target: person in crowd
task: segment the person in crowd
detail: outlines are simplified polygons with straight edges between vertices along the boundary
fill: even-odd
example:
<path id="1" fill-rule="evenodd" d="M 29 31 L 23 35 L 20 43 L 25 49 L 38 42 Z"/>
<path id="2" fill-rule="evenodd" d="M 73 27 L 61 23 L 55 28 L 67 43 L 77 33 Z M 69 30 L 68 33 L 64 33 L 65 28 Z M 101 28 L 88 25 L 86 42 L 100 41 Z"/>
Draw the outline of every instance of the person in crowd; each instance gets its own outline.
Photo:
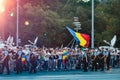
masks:
<path id="1" fill-rule="evenodd" d="M 2 67 L 1 71 L 2 69 L 1 74 L 2 74 L 4 70 L 5 67 L 7 71 L 7 75 L 9 75 L 10 74 L 9 63 L 10 58 L 8 50 L 8 47 L 6 46 L 4 46 L 3 55 L 3 57 L 1 61 L 2 63 Z"/>
<path id="2" fill-rule="evenodd" d="M 86 72 L 88 71 L 88 60 L 87 56 L 88 50 L 85 50 L 83 57 L 83 71 Z"/>
<path id="3" fill-rule="evenodd" d="M 17 47 L 16 53 L 17 51 L 16 56 L 16 74 L 22 73 L 22 65 L 21 61 L 22 55 L 22 48 L 21 47 Z"/>
<path id="4" fill-rule="evenodd" d="M 99 64 L 99 68 L 102 70 L 100 71 L 104 71 L 104 61 L 105 55 L 103 54 L 103 50 L 101 50 L 99 56 L 98 54 Z"/>
<path id="5" fill-rule="evenodd" d="M 14 54 L 15 52 L 11 49 L 8 50 L 10 58 L 9 64 L 10 68 L 10 72 L 14 72 L 15 66 L 15 58 Z"/>
<path id="6" fill-rule="evenodd" d="M 1 62 L 2 59 L 2 55 L 3 57 L 2 53 L 2 49 L 0 49 L 0 75 L 2 72 L 2 60 Z"/>
<path id="7" fill-rule="evenodd" d="M 36 54 L 35 56 L 32 52 L 30 55 L 30 61 L 29 59 L 30 63 L 30 68 L 29 73 L 33 73 L 32 72 L 36 73 L 38 71 L 36 69 L 37 65 L 37 61 Z"/>
<path id="8" fill-rule="evenodd" d="M 59 57 L 58 58 L 58 70 L 62 70 L 62 50 L 59 50 L 57 53 Z"/>
<path id="9" fill-rule="evenodd" d="M 118 68 L 120 68 L 120 52 L 118 52 Z"/>
<path id="10" fill-rule="evenodd" d="M 39 70 L 43 70 L 44 68 L 44 51 L 41 49 L 39 49 L 38 52 L 39 56 L 38 57 L 39 63 L 38 64 L 38 68 Z"/>
<path id="11" fill-rule="evenodd" d="M 76 69 L 77 63 L 76 51 L 72 49 L 71 51 L 70 49 L 70 52 L 72 55 L 73 56 L 69 55 L 69 58 L 72 57 L 72 60 L 71 58 L 72 61 L 72 65 L 71 63 L 69 64 L 73 66 L 72 67 L 72 69 Z M 70 60 L 71 59 L 69 59 L 69 60 Z"/>
<path id="12" fill-rule="evenodd" d="M 49 59 L 49 70 L 53 70 L 54 71 L 55 70 L 54 67 L 55 69 L 54 65 L 55 67 L 54 62 L 54 49 L 52 49 L 48 52 L 50 52 Z"/>
<path id="13" fill-rule="evenodd" d="M 55 50 L 54 53 L 54 69 L 57 70 L 58 68 L 58 59 L 59 57 L 57 53 L 57 50 Z"/>
<path id="14" fill-rule="evenodd" d="M 116 49 L 115 53 L 116 51 L 116 67 L 119 68 L 120 64 L 120 54 Z"/>
<path id="15" fill-rule="evenodd" d="M 107 70 L 110 70 L 110 59 L 111 55 L 110 54 L 110 50 L 106 49 L 105 54 L 105 61 L 107 66 Z"/>
<path id="16" fill-rule="evenodd" d="M 97 56 L 97 52 L 94 50 L 93 49 L 91 57 L 92 67 L 91 71 L 95 70 L 96 72 L 97 70 L 97 60 L 98 62 L 97 58 L 98 60 Z"/>
<path id="17" fill-rule="evenodd" d="M 29 60 L 30 54 L 31 52 L 29 47 L 23 47 L 22 53 L 23 51 L 24 55 L 22 56 L 23 58 L 23 62 L 25 62 L 25 66 L 24 64 L 25 68 L 25 70 L 27 70 L 28 72 L 29 68 L 30 64 L 29 66 Z"/>

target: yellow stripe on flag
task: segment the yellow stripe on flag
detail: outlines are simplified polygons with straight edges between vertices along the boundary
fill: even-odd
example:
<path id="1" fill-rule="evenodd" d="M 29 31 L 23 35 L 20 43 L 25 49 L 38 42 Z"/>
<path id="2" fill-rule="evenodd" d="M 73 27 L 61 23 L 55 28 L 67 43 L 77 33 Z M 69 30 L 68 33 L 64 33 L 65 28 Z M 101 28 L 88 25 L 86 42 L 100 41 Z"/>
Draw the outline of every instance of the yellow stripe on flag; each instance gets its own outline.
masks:
<path id="1" fill-rule="evenodd" d="M 25 61 L 25 58 L 22 58 L 22 61 Z"/>
<path id="2" fill-rule="evenodd" d="M 82 37 L 80 33 L 77 32 L 75 33 L 77 38 L 79 39 L 80 43 L 80 45 L 84 47 L 86 45 L 87 41 Z"/>

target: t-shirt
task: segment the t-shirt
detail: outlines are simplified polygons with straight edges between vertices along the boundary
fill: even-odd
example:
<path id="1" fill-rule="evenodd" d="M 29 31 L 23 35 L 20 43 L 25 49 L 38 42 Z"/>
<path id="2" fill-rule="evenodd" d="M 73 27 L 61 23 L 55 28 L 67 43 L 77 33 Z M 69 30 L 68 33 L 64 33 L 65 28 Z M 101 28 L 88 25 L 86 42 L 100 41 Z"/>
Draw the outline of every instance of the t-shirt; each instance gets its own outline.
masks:
<path id="1" fill-rule="evenodd" d="M 4 51 L 4 55 L 7 56 L 8 55 L 8 51 L 6 51 L 8 50 Z"/>
<path id="2" fill-rule="evenodd" d="M 51 54 L 50 53 L 46 53 L 45 60 L 45 61 L 49 61 L 49 57 Z"/>
<path id="3" fill-rule="evenodd" d="M 98 52 L 94 52 L 94 56 L 96 57 L 99 53 Z"/>
<path id="4" fill-rule="evenodd" d="M 22 51 L 20 50 L 16 53 L 19 55 L 23 54 L 22 53 Z"/>
<path id="5" fill-rule="evenodd" d="M 102 52 L 104 53 L 104 55 L 108 56 L 109 52 L 107 51 Z"/>
<path id="6" fill-rule="evenodd" d="M 4 55 L 7 56 L 4 61 L 4 62 L 8 62 L 9 60 L 8 51 L 6 51 L 8 50 L 4 51 Z"/>

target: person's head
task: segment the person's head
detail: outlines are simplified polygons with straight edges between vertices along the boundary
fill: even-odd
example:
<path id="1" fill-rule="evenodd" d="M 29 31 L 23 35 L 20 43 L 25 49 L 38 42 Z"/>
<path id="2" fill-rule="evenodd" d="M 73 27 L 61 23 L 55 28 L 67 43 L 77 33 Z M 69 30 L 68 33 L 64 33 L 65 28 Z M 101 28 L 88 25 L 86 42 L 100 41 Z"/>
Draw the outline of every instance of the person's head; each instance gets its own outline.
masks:
<path id="1" fill-rule="evenodd" d="M 8 47 L 6 46 L 4 46 L 4 50 L 7 50 Z"/>
<path id="2" fill-rule="evenodd" d="M 106 51 L 108 51 L 108 48 L 106 48 Z"/>
<path id="3" fill-rule="evenodd" d="M 17 50 L 19 50 L 19 47 L 16 47 Z"/>

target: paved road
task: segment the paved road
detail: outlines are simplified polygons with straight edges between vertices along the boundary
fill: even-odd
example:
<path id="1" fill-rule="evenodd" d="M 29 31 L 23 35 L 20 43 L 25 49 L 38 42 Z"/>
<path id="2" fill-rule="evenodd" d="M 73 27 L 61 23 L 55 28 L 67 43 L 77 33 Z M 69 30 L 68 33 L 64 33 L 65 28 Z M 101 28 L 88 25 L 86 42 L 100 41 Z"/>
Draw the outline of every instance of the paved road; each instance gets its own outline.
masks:
<path id="1" fill-rule="evenodd" d="M 0 80 L 120 80 L 120 68 L 118 69 L 113 69 L 109 71 L 100 72 L 102 71 L 95 72 L 92 72 L 88 71 L 90 72 L 75 71 L 59 71 L 51 72 L 53 71 L 49 72 L 45 71 L 39 72 L 35 74 L 28 74 L 27 72 L 21 73 L 23 74 L 18 74 L 18 75 L 13 73 L 10 75 L 5 75 L 7 74 L 0 75 Z"/>

